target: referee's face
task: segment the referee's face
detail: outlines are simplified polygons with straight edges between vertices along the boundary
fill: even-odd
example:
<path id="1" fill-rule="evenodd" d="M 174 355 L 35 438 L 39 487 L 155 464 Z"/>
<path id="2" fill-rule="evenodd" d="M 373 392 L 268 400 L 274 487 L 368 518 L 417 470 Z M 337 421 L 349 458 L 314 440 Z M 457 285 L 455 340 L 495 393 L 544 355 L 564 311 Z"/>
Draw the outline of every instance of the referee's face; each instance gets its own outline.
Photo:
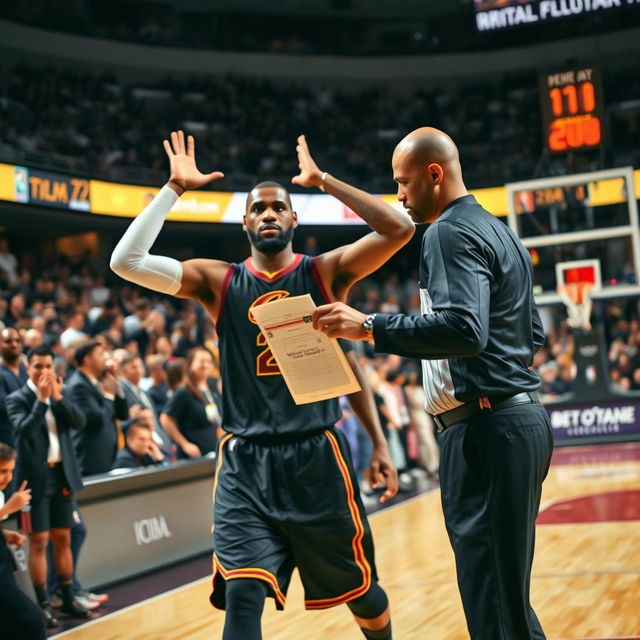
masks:
<path id="1" fill-rule="evenodd" d="M 439 186 L 435 183 L 429 170 L 430 166 L 412 160 L 410 152 L 397 149 L 392 160 L 393 176 L 398 186 L 397 197 L 411 218 L 417 223 L 429 223 L 435 221 L 438 215 L 438 204 Z"/>

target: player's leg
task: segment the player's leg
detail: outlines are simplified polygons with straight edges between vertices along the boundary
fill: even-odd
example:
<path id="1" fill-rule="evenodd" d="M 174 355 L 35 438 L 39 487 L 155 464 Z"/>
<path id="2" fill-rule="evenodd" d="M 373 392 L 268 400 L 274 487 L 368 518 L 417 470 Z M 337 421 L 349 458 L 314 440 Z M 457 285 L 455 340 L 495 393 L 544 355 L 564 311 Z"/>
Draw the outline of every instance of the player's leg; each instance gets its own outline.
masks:
<path id="1" fill-rule="evenodd" d="M 49 539 L 49 530 L 39 531 L 34 529 L 29 535 L 29 547 L 28 564 L 29 572 L 36 594 L 38 601 L 41 606 L 49 603 L 49 595 L 46 586 L 47 569 L 46 554 L 46 549 Z"/>
<path id="2" fill-rule="evenodd" d="M 261 618 L 267 593 L 267 586 L 263 581 L 256 579 L 238 578 L 240 579 L 229 580 L 226 585 L 226 615 L 222 640 L 262 640 L 261 625 Z"/>
<path id="3" fill-rule="evenodd" d="M 360 497 L 357 479 L 353 470 L 346 440 L 339 430 L 331 429 L 296 445 L 297 453 L 285 457 L 286 462 L 305 472 L 293 474 L 293 467 L 290 472 L 295 480 L 289 487 L 289 495 L 296 514 L 287 525 L 294 550 L 294 555 L 305 590 L 305 606 L 309 609 L 322 609 L 346 603 L 365 637 L 378 640 L 391 639 L 391 627 L 388 598 L 377 581 L 371 532 Z"/>
<path id="4" fill-rule="evenodd" d="M 371 586 L 371 588 L 362 596 L 346 603 L 348 607 L 354 616 L 356 622 L 360 628 L 364 636 L 372 640 L 392 640 L 390 609 L 386 594 L 376 581 Z"/>
<path id="5" fill-rule="evenodd" d="M 273 597 L 278 609 L 284 608 L 287 590 L 293 568 L 293 560 L 289 543 L 280 529 L 273 525 L 272 507 L 273 493 L 278 493 L 279 476 L 270 461 L 269 448 L 241 438 L 224 439 L 219 449 L 215 486 L 214 519 L 214 565 L 213 588 L 210 600 L 215 607 L 226 611 L 225 632 L 224 638 L 260 638 L 260 623 L 265 597 Z M 237 628 L 249 629 L 252 635 L 236 632 Z"/>
<path id="6" fill-rule="evenodd" d="M 53 559 L 55 568 L 58 575 L 62 600 L 61 611 L 66 614 L 77 618 L 84 619 L 90 617 L 89 611 L 80 606 L 76 601 L 73 591 L 73 564 L 71 548 L 71 536 L 70 527 L 52 527 L 50 534 L 53 547 Z"/>

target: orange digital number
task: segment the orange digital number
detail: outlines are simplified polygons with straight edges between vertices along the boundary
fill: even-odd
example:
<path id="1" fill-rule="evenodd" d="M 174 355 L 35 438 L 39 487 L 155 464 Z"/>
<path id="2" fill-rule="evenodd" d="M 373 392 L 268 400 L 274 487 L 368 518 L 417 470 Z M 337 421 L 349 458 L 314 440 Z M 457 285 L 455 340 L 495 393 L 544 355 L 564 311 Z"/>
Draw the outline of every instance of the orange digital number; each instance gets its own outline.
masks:
<path id="1" fill-rule="evenodd" d="M 549 148 L 555 151 L 563 151 L 569 149 L 575 149 L 587 146 L 593 146 L 598 145 L 601 141 L 601 130 L 599 118 L 588 116 L 576 119 L 563 119 L 552 122 L 549 137 Z"/>
<path id="2" fill-rule="evenodd" d="M 579 89 L 573 84 L 564 86 L 562 89 L 556 88 L 551 89 L 548 94 L 553 114 L 556 118 L 565 115 L 575 115 L 580 112 L 587 113 L 594 111 L 596 106 L 595 88 L 592 82 L 584 82 L 579 85 Z"/>

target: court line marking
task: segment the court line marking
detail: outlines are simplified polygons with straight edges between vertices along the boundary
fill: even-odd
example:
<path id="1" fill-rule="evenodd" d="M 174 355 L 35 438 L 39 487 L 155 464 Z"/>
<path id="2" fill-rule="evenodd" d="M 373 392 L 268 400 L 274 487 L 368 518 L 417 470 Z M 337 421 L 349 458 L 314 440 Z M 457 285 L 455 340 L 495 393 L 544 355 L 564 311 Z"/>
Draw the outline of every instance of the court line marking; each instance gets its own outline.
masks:
<path id="1" fill-rule="evenodd" d="M 180 591 L 205 581 L 209 581 L 213 578 L 209 575 L 174 588 L 170 590 L 132 604 L 94 619 L 82 624 L 49 637 L 48 640 L 53 640 L 64 637 L 79 630 L 88 628 L 112 617 L 167 596 L 172 595 Z M 434 491 L 439 490 L 439 485 L 429 488 L 424 492 L 383 508 L 375 512 L 368 516 L 369 519 L 416 500 Z"/>

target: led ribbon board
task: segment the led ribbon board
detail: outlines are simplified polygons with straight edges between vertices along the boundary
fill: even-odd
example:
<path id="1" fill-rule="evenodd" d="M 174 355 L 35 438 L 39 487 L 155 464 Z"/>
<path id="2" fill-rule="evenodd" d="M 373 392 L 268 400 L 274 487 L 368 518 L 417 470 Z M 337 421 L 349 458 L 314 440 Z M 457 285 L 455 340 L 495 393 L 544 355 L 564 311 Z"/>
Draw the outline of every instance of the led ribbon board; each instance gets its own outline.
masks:
<path id="1" fill-rule="evenodd" d="M 513 27 L 552 21 L 563 18 L 582 16 L 596 12 L 620 10 L 627 7 L 640 6 L 640 0 L 474 0 L 476 27 L 479 32 L 491 32 Z"/>

